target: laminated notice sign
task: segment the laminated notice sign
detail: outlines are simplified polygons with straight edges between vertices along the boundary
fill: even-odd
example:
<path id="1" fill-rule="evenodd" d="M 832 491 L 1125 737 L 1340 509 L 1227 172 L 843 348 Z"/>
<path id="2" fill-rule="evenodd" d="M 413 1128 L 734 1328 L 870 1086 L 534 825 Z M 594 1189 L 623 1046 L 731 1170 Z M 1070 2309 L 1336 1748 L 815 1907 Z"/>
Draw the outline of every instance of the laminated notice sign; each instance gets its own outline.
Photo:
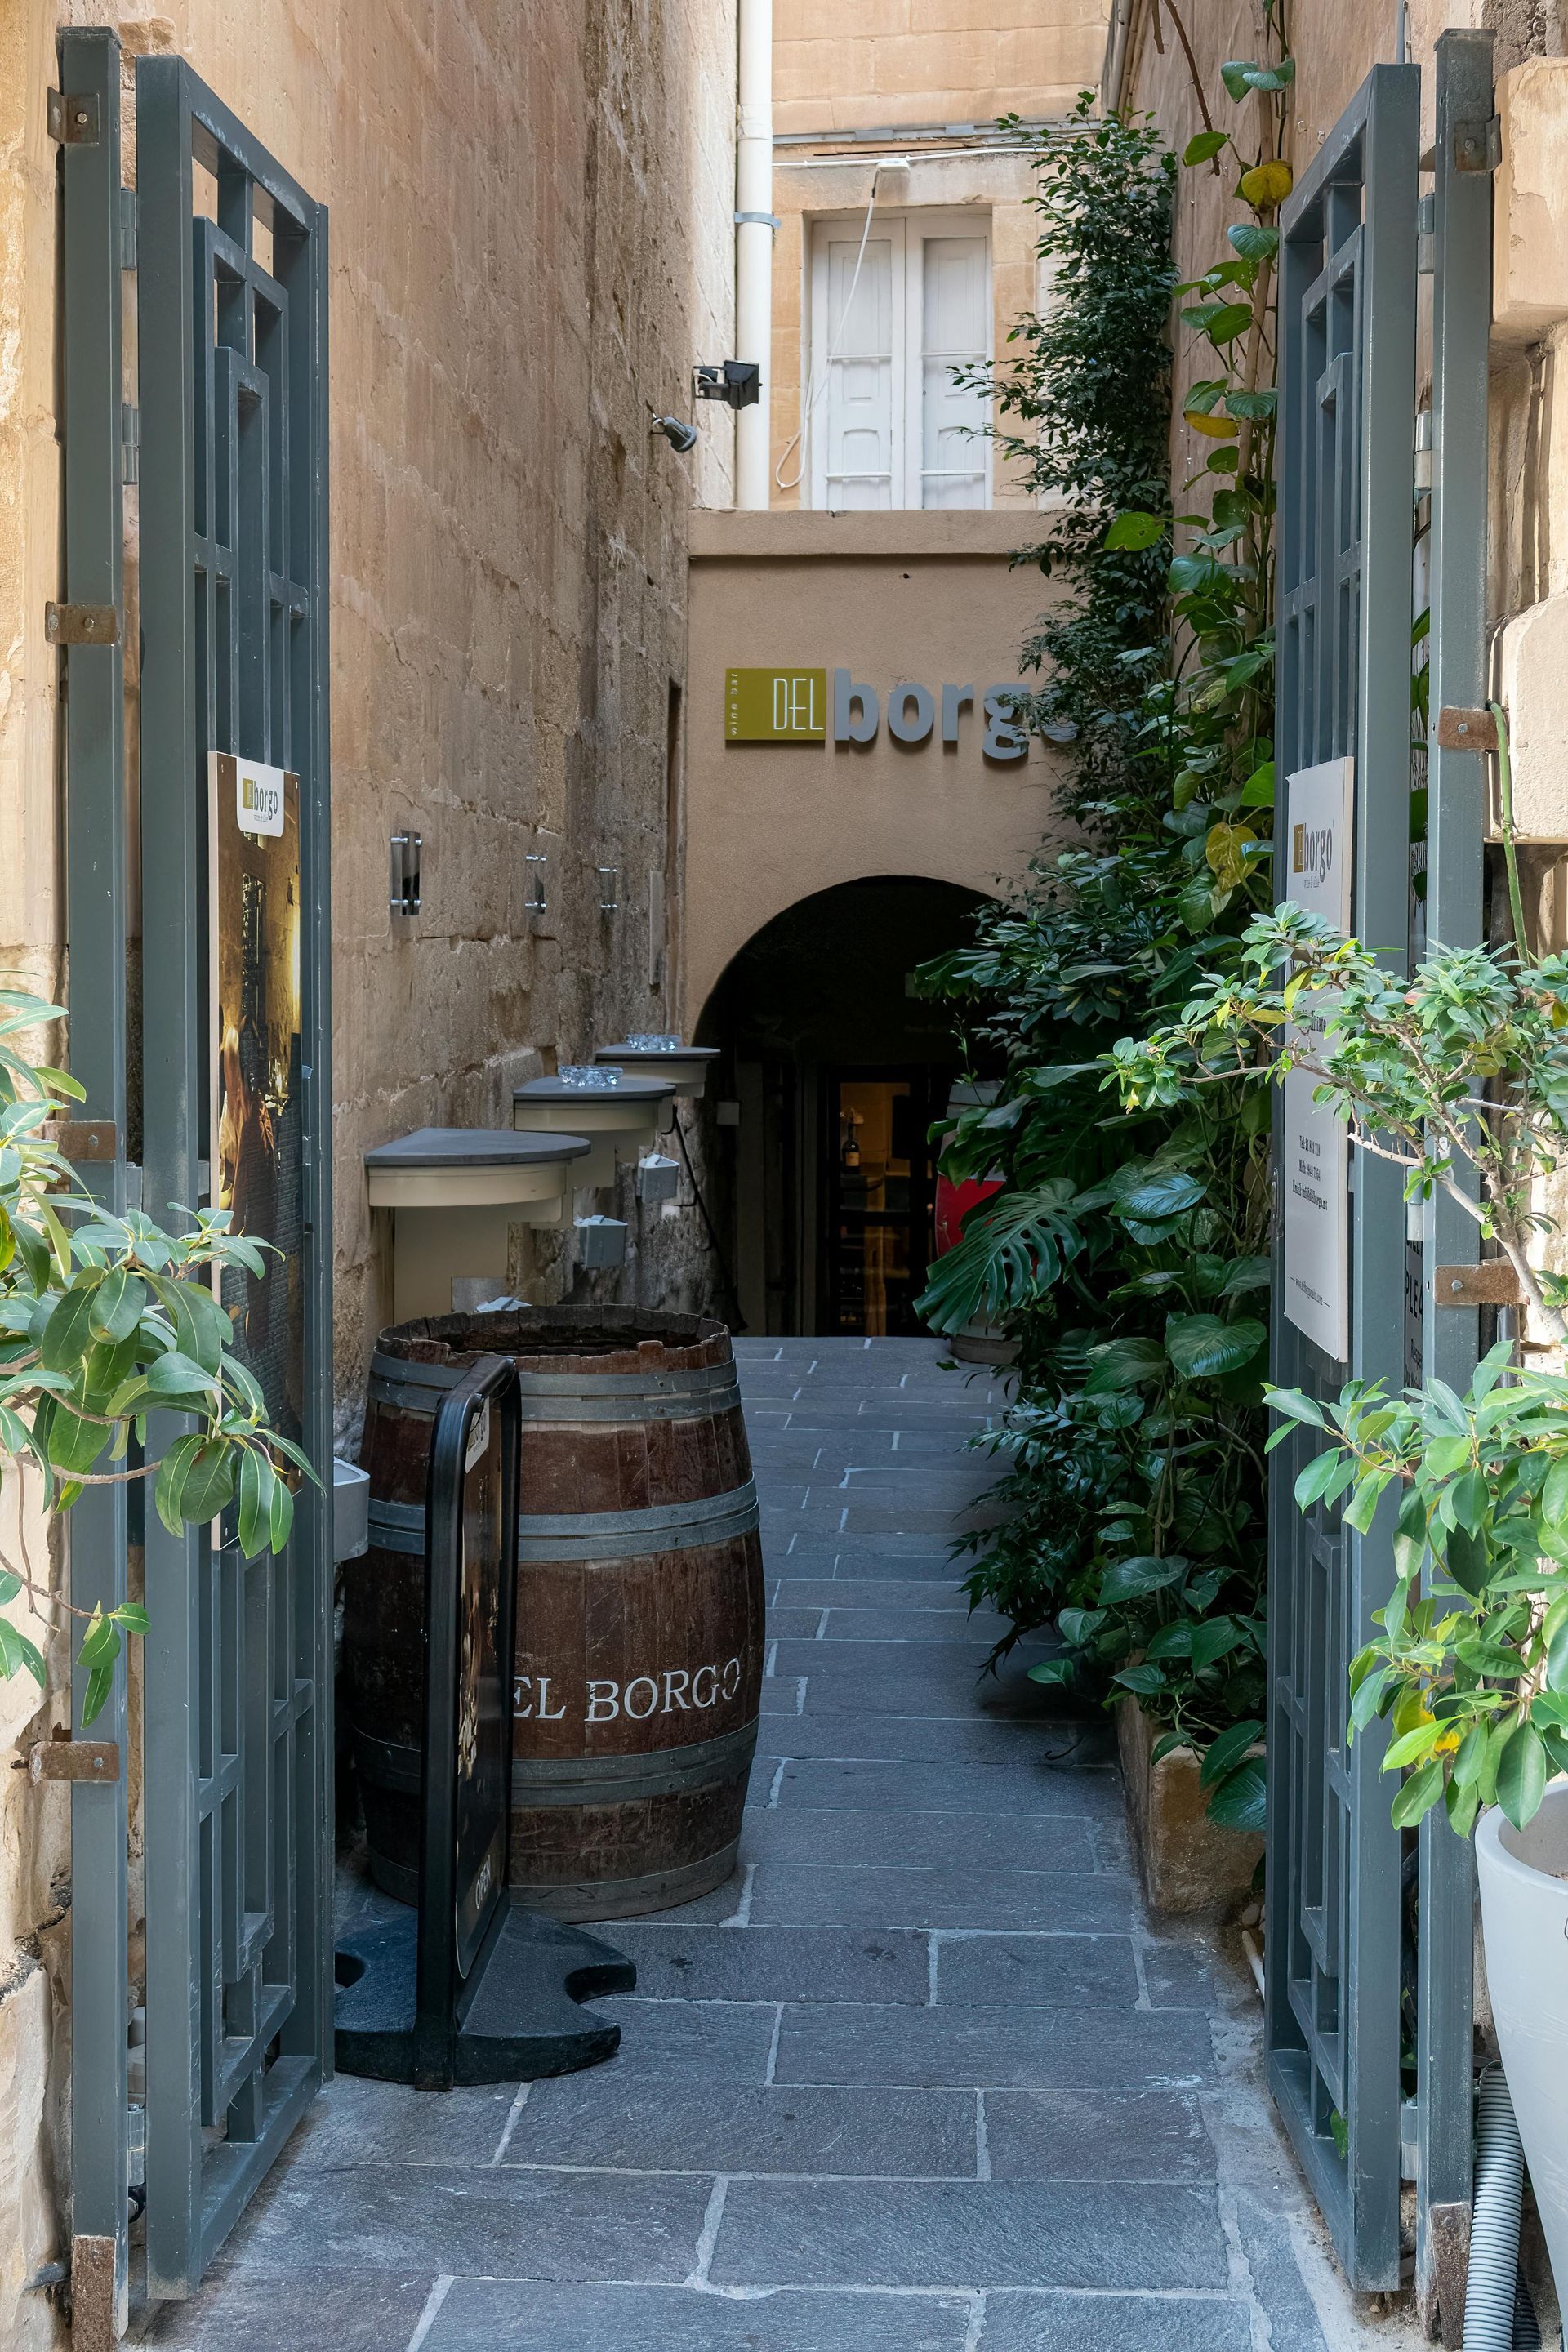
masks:
<path id="1" fill-rule="evenodd" d="M 1343 1363 L 1349 1356 L 1349 1134 L 1345 1121 L 1312 1099 L 1317 1081 L 1307 1072 L 1292 1069 L 1284 1081 L 1282 1129 L 1283 1308 L 1289 1320 L 1331 1359 Z M 1347 757 L 1299 772 L 1288 778 L 1282 867 L 1278 876 L 1280 897 L 1327 919 L 1347 934 L 1352 920 L 1352 859 L 1353 761 Z M 1296 1024 L 1289 1032 L 1290 1041 L 1307 1046 L 1316 1032 L 1311 1024 Z"/>

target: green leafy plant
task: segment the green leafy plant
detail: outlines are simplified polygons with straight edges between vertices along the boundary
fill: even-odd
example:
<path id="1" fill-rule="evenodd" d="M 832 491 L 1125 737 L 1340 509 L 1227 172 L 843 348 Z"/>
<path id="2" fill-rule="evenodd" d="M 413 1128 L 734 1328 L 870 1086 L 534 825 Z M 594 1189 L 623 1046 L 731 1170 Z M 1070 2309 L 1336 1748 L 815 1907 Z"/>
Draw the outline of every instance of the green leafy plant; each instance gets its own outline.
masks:
<path id="1" fill-rule="evenodd" d="M 232 1265 L 262 1274 L 261 1247 L 232 1232 L 226 1212 L 196 1211 L 185 1234 L 173 1234 L 139 1213 L 115 1218 L 80 1188 L 47 1127 L 82 1090 L 65 1071 L 29 1060 L 21 1048 L 27 1034 L 64 1013 L 25 992 L 0 989 L 0 1484 L 16 1500 L 16 1552 L 0 1549 L 0 1612 L 20 1598 L 43 1625 L 76 1619 L 84 1628 L 78 1662 L 89 1670 L 83 1719 L 90 1721 L 106 1701 L 124 1636 L 148 1631 L 146 1612 L 131 1601 L 110 1612 L 79 1608 L 50 1590 L 29 1559 L 26 1524 L 34 1496 L 57 1518 L 90 1486 L 153 1479 L 155 1507 L 170 1531 L 209 1520 L 237 1501 L 237 1538 L 247 1556 L 286 1545 L 294 1516 L 289 1473 L 316 1477 L 303 1451 L 268 1427 L 261 1389 L 230 1348 L 231 1323 L 213 1293 L 213 1269 Z M 46 1687 L 45 1654 L 11 1615 L 0 1613 L 0 1678 L 26 1670 Z M 152 1413 L 176 1413 L 193 1422 L 156 1460 L 131 1459 L 132 1442 L 144 1454 Z"/>
<path id="2" fill-rule="evenodd" d="M 1434 950 L 1409 980 L 1383 969 L 1376 958 L 1323 918 L 1289 903 L 1248 925 L 1239 958 L 1206 976 L 1174 1021 L 1143 1039 L 1119 1038 L 1109 1055 L 1110 1079 L 1130 1109 L 1187 1102 L 1195 1087 L 1282 1076 L 1293 1067 L 1318 1080 L 1313 1097 L 1346 1118 L 1359 1149 L 1405 1169 L 1406 1198 L 1423 1200 L 1442 1190 L 1508 1257 L 1525 1296 L 1554 1339 L 1564 1339 L 1568 1283 L 1531 1265 L 1531 1241 L 1550 1225 L 1536 1202 L 1539 1179 L 1558 1170 L 1568 1150 L 1568 955 L 1531 961 L 1483 949 Z"/>
<path id="3" fill-rule="evenodd" d="M 943 1332 L 979 1319 L 1005 1327 L 1019 1343 L 1019 1400 L 991 1444 L 1007 1464 L 1001 1528 L 969 1539 L 971 1597 L 994 1601 L 1013 1622 L 1000 1648 L 1052 1622 L 1063 1646 L 1037 1674 L 1108 1700 L 1131 1694 L 1161 1727 L 1160 1747 L 1195 1745 L 1218 1818 L 1254 1827 L 1261 1816 L 1264 1528 L 1263 1310 L 1268 1281 L 1267 1097 L 1253 1079 L 1142 1108 L 1135 1123 L 1106 1114 L 1103 1055 L 1176 1013 L 1205 971 L 1237 954 L 1245 923 L 1268 902 L 1272 801 L 1273 297 L 1279 96 L 1290 81 L 1275 12 L 1265 12 L 1275 59 L 1226 69 L 1227 89 L 1266 134 L 1255 156 L 1211 124 L 1185 159 L 1194 169 L 1236 168 L 1240 213 L 1215 269 L 1175 289 L 1164 257 L 1170 171 L 1146 123 L 1107 124 L 1098 142 L 1063 142 L 1041 183 L 1042 250 L 1056 274 L 1057 302 L 1046 320 L 1021 325 L 1022 358 L 992 388 L 1005 415 L 1051 428 L 1034 450 L 1032 479 L 1072 502 L 1037 562 L 1068 577 L 1074 595 L 1024 649 L 1049 676 L 1022 713 L 1067 751 L 1067 802 L 1088 842 L 1035 871 L 1019 900 L 982 917 L 974 944 L 925 969 L 921 986 L 954 1005 L 971 1067 L 1000 1077 L 994 1101 L 963 1112 L 946 1136 L 943 1166 L 954 1179 L 1001 1172 L 1004 1189 L 969 1216 L 962 1241 L 933 1267 L 922 1311 Z M 1173 294 L 1192 422 L 1208 453 L 1178 499 L 1166 480 L 1169 367 L 1142 333 L 1158 308 L 1163 344 Z M 1010 457 L 1028 459 L 1027 436 L 1002 435 Z"/>
<path id="4" fill-rule="evenodd" d="M 1550 1773 L 1568 1769 L 1568 1379 L 1539 1370 L 1512 1371 L 1512 1343 L 1502 1342 L 1486 1356 L 1463 1398 L 1436 1379 L 1392 1401 L 1378 1387 L 1346 1387 L 1336 1405 L 1323 1406 L 1294 1391 L 1271 1390 L 1269 1401 L 1285 1421 L 1268 1443 L 1278 1444 L 1296 1423 L 1321 1431 L 1330 1443 L 1296 1480 L 1300 1507 L 1342 1504 L 1346 1522 L 1364 1532 L 1389 1488 L 1398 1496 L 1395 1591 L 1350 1672 L 1352 1731 L 1389 1717 L 1393 1733 L 1383 1769 L 1404 1775 L 1392 1808 L 1396 1825 L 1411 1826 L 1441 1801 L 1456 1831 L 1468 1835 L 1482 1805 L 1495 1802 L 1521 1827 L 1538 1811 Z"/>

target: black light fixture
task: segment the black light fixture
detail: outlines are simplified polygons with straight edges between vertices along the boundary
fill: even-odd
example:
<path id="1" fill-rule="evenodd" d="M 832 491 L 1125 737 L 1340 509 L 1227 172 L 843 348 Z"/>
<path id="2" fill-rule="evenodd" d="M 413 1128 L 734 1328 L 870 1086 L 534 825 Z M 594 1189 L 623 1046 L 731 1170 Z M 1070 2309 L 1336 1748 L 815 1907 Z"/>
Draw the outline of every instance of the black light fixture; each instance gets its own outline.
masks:
<path id="1" fill-rule="evenodd" d="M 697 429 L 694 425 L 671 416 L 654 416 L 649 435 L 661 434 L 679 454 L 688 454 L 695 446 L 699 437 Z"/>
<path id="2" fill-rule="evenodd" d="M 699 400 L 721 401 L 736 409 L 757 404 L 760 397 L 760 363 L 727 360 L 718 363 L 696 365 L 693 372 L 694 394 Z"/>

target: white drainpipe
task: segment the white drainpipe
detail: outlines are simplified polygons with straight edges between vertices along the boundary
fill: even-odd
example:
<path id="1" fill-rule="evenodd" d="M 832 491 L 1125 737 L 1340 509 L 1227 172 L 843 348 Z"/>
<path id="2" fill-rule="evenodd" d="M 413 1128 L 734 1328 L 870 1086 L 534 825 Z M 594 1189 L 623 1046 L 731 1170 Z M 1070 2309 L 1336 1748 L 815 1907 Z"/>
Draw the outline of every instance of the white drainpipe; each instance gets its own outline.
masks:
<path id="1" fill-rule="evenodd" d="M 738 108 L 736 272 L 736 357 L 761 366 L 761 390 L 759 402 L 738 412 L 736 444 L 736 503 L 742 509 L 766 509 L 770 503 L 773 219 L 773 0 L 738 0 Z"/>

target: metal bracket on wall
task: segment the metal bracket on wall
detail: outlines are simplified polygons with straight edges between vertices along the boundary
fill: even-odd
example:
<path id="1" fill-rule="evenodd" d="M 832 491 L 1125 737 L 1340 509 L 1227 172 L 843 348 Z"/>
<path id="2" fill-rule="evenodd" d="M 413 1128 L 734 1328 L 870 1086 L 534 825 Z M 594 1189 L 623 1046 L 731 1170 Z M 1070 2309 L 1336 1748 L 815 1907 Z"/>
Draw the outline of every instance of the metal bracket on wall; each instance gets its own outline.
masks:
<path id="1" fill-rule="evenodd" d="M 45 634 L 49 644 L 64 646 L 78 645 L 111 645 L 119 642 L 119 615 L 115 605 L 50 602 L 46 604 Z"/>
<path id="2" fill-rule="evenodd" d="M 119 1155 L 119 1133 L 116 1122 L 111 1119 L 62 1118 L 53 1123 L 52 1130 L 46 1130 L 58 1150 L 74 1161 L 113 1162 Z"/>
<path id="3" fill-rule="evenodd" d="M 1455 125 L 1453 135 L 1453 152 L 1456 170 L 1461 173 L 1492 173 L 1500 167 L 1501 159 L 1500 119 L 1495 112 L 1489 120 L 1482 121 L 1462 121 Z"/>
<path id="4" fill-rule="evenodd" d="M 1438 709 L 1436 725 L 1436 740 L 1440 749 L 1482 752 L 1495 751 L 1498 748 L 1496 723 L 1489 710 L 1485 709 L 1448 706 Z"/>
<path id="5" fill-rule="evenodd" d="M 107 1784 L 120 1780 L 121 1769 L 121 1752 L 116 1742 L 77 1739 L 62 1726 L 48 1741 L 32 1743 L 24 1764 L 31 1782 L 94 1782 Z M 25 1769 L 20 1760 L 15 1769 Z"/>
<path id="6" fill-rule="evenodd" d="M 49 136 L 62 145 L 95 145 L 99 143 L 100 133 L 100 100 L 96 93 L 68 96 L 51 86 L 47 92 L 47 128 Z"/>
<path id="7" fill-rule="evenodd" d="M 1496 1257 L 1475 1264 L 1439 1265 L 1434 1274 L 1433 1305 L 1439 1308 L 1473 1308 L 1479 1306 L 1517 1306 L 1524 1303 L 1524 1291 L 1512 1264 L 1505 1257 Z"/>

